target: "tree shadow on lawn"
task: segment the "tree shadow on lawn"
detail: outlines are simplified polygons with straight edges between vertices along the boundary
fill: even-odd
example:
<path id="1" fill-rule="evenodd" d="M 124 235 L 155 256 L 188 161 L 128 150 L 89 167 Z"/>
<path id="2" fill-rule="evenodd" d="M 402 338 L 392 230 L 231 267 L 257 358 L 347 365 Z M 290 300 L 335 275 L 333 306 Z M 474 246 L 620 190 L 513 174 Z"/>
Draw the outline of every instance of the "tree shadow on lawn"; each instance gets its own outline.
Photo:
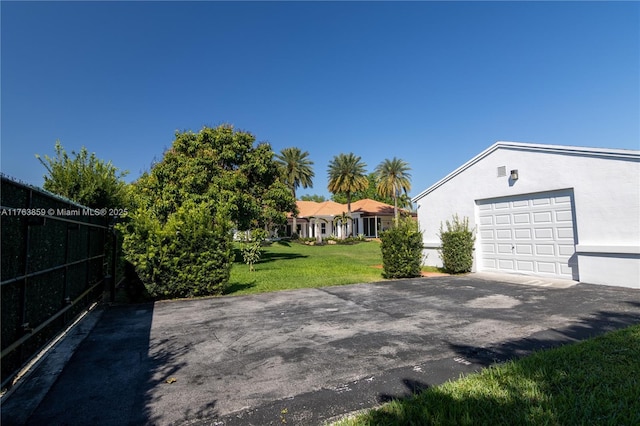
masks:
<path id="1" fill-rule="evenodd" d="M 296 253 L 274 253 L 264 252 L 260 260 L 257 262 L 258 264 L 272 262 L 278 260 L 289 260 L 301 258 L 307 258 L 309 255 L 303 255 Z"/>
<path id="2" fill-rule="evenodd" d="M 383 393 L 378 395 L 377 399 L 379 403 L 385 403 L 393 401 L 402 401 L 407 400 L 431 387 L 428 384 L 414 378 L 402 378 L 402 383 L 406 389 L 400 395 L 396 395 L 388 393 Z"/>
<path id="3" fill-rule="evenodd" d="M 260 260 L 256 263 L 265 263 L 274 261 L 279 260 L 288 260 L 300 258 L 307 258 L 309 255 L 304 255 L 297 253 L 273 253 L 262 251 L 262 255 Z M 239 248 L 234 248 L 232 255 L 233 263 L 239 263 L 244 264 L 244 261 L 241 249 Z"/>
<path id="4" fill-rule="evenodd" d="M 562 424 L 554 410 L 537 410 L 531 407 L 531 400 L 518 389 L 509 389 L 508 392 L 516 397 L 510 398 L 495 398 L 483 395 L 475 395 L 462 398 L 455 398 L 436 387 L 430 387 L 423 382 L 406 379 L 403 382 L 411 396 L 399 399 L 383 395 L 379 396 L 382 402 L 394 401 L 389 405 L 377 410 L 368 412 L 362 424 L 397 426 L 411 425 L 450 424 L 482 425 L 509 424 L 511 420 L 516 419 L 521 420 L 523 424 Z M 496 419 L 503 417 L 503 423 L 495 422 Z M 507 419 L 497 413 L 508 413 Z"/>
<path id="5" fill-rule="evenodd" d="M 222 294 L 226 296 L 238 292 L 255 287 L 257 285 L 255 280 L 250 282 L 244 283 L 237 282 L 235 283 L 231 283 L 227 286 L 225 288 Z"/>

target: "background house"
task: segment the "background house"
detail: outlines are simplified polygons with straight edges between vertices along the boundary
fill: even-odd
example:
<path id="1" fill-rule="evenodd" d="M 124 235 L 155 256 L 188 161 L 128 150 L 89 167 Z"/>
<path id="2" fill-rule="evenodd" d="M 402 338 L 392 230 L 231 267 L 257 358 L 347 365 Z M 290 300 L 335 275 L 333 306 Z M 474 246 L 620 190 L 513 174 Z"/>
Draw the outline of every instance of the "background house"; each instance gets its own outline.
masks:
<path id="1" fill-rule="evenodd" d="M 476 234 L 473 270 L 518 273 L 578 280 L 583 282 L 640 288 L 640 151 L 503 142 L 498 142 L 487 149 L 415 197 L 418 208 L 418 219 L 423 235 L 427 265 L 442 266 L 437 250 L 440 245 L 439 232 L 441 224 L 456 214 L 467 217 Z"/>
<path id="2" fill-rule="evenodd" d="M 327 201 L 319 203 L 312 201 L 297 201 L 298 215 L 296 218 L 296 225 L 297 229 L 293 231 L 293 218 L 291 214 L 288 215 L 288 220 L 286 232 L 286 236 L 291 236 L 293 232 L 297 233 L 300 238 L 313 238 L 317 237 L 318 233 L 324 238 L 334 235 L 341 236 L 342 232 L 334 222 L 334 218 L 347 211 L 346 206 L 332 201 Z"/>
<path id="3" fill-rule="evenodd" d="M 334 220 L 348 212 L 347 204 L 342 204 L 331 201 L 326 201 L 321 203 L 310 201 L 296 201 L 299 213 L 296 219 L 297 233 L 302 238 L 316 237 L 319 233 L 324 238 L 331 236 L 340 237 L 344 234 L 356 236 L 362 235 L 368 238 L 378 238 L 380 233 L 392 226 L 394 218 L 394 207 L 371 199 L 364 199 L 351 203 L 351 216 L 354 221 L 348 221 L 346 227 Z M 293 229 L 293 217 L 289 213 L 286 234 L 286 236 L 291 236 Z"/>

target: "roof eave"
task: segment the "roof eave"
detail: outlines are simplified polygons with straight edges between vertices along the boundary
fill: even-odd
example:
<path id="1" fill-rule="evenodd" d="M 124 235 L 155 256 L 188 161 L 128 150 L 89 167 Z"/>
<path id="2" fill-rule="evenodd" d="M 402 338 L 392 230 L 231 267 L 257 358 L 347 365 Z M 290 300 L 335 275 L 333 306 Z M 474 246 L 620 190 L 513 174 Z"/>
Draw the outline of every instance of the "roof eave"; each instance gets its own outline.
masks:
<path id="1" fill-rule="evenodd" d="M 598 148 L 557 145 L 550 145 L 530 143 L 498 141 L 471 159 L 419 194 L 410 200 L 415 203 L 428 194 L 492 153 L 500 148 L 515 149 L 563 154 L 578 155 L 588 155 L 624 159 L 640 160 L 640 151 L 634 150 Z"/>

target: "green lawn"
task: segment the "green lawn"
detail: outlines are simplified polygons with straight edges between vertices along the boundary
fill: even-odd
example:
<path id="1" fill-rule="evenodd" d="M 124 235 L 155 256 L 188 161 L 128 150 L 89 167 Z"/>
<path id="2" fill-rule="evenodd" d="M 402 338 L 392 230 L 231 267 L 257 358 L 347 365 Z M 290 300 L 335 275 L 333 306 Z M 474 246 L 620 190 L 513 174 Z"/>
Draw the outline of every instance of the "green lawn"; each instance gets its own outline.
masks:
<path id="1" fill-rule="evenodd" d="M 392 425 L 640 425 L 640 324 L 583 342 L 537 353 L 523 359 L 488 368 L 476 374 L 429 389 L 409 399 L 395 401 L 356 417 L 336 423 L 341 426 Z"/>
<path id="2" fill-rule="evenodd" d="M 242 257 L 238 254 L 232 268 L 229 285 L 225 294 L 247 294 L 267 292 L 289 289 L 304 288 L 382 281 L 382 269 L 373 267 L 382 264 L 380 245 L 376 240 L 352 245 L 332 245 L 312 246 L 283 241 L 264 247 L 262 258 L 255 266 L 255 271 L 250 272 L 248 266 L 242 262 Z"/>

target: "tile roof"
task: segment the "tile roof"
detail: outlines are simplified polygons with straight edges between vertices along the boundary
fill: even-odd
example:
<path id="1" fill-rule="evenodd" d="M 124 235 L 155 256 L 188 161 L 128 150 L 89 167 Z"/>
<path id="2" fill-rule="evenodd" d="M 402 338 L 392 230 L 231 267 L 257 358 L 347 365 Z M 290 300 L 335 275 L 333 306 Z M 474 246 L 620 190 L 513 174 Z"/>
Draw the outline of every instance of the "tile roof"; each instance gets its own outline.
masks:
<path id="1" fill-rule="evenodd" d="M 297 205 L 299 213 L 298 217 L 325 216 L 337 216 L 347 211 L 347 206 L 333 201 L 327 201 L 320 203 L 312 201 L 297 201 Z"/>
<path id="2" fill-rule="evenodd" d="M 394 207 L 385 203 L 370 199 L 362 199 L 351 204 L 351 208 L 352 212 L 360 212 L 365 214 L 374 215 L 394 215 Z"/>
<path id="3" fill-rule="evenodd" d="M 319 203 L 312 201 L 296 201 L 299 212 L 298 217 L 301 218 L 317 216 L 337 216 L 347 212 L 347 205 L 334 202 L 335 201 L 327 201 Z M 351 207 L 352 213 L 359 213 L 366 215 L 393 216 L 394 212 L 393 206 L 371 199 L 365 199 L 350 203 Z"/>

